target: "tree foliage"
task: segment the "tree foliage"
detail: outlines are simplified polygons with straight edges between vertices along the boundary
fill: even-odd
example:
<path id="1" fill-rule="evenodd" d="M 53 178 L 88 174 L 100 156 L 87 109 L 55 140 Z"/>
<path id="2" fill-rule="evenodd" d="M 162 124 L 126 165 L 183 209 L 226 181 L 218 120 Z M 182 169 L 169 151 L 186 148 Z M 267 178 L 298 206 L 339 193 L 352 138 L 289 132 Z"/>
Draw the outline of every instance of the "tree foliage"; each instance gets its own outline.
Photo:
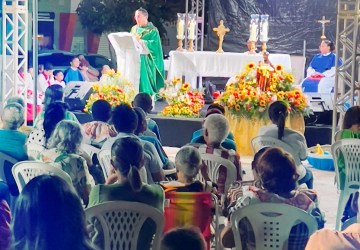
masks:
<path id="1" fill-rule="evenodd" d="M 173 21 L 176 17 L 176 12 L 179 12 L 179 8 L 170 1 L 162 0 L 86 0 L 82 0 L 79 4 L 77 10 L 76 10 L 83 28 L 85 28 L 99 35 L 106 32 L 123 31 L 129 31 L 134 24 L 134 12 L 141 7 L 146 9 L 149 13 L 149 21 L 153 22 L 156 27 L 158 28 L 161 35 L 165 34 L 166 32 L 164 25 L 164 21 Z"/>

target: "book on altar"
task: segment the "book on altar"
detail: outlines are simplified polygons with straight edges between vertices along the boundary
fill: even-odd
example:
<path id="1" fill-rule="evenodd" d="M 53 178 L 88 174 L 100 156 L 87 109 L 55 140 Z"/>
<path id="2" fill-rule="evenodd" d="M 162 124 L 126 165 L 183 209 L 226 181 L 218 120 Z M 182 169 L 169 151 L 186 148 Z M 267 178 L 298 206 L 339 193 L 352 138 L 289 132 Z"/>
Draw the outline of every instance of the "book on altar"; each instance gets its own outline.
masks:
<path id="1" fill-rule="evenodd" d="M 149 54 L 149 50 L 146 45 L 142 40 L 138 40 L 135 38 L 137 37 L 132 34 L 128 32 L 115 32 L 117 33 L 112 33 L 108 35 L 109 39 L 112 44 L 116 44 L 120 45 L 124 49 L 128 49 L 135 48 L 135 50 L 141 54 Z"/>

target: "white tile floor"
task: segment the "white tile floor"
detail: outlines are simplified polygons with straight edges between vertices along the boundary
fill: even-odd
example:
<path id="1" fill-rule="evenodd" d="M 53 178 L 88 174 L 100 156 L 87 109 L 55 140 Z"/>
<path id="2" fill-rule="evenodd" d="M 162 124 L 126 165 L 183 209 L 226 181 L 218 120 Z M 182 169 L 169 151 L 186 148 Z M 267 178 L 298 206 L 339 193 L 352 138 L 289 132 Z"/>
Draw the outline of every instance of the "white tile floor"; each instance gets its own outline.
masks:
<path id="1" fill-rule="evenodd" d="M 325 227 L 333 229 L 335 228 L 335 224 L 337 208 L 339 194 L 336 189 L 336 185 L 334 183 L 335 172 L 325 171 L 319 170 L 314 168 L 310 168 L 313 173 L 314 177 L 314 188 L 318 193 L 320 204 L 320 208 L 325 214 L 326 218 L 326 222 Z M 242 167 L 246 172 L 244 179 L 248 180 L 252 179 L 251 166 L 252 156 L 241 156 Z M 165 150 L 170 160 L 174 160 L 177 152 L 179 148 L 169 147 L 164 147 Z"/>

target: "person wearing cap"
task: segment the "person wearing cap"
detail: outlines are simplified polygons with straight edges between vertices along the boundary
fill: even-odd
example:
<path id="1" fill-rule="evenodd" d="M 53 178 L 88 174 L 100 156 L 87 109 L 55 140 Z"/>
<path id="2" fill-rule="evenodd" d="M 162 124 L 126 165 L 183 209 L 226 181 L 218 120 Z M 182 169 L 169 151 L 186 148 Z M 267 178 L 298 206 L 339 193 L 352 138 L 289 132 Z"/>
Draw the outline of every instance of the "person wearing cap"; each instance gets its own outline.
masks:
<path id="1" fill-rule="evenodd" d="M 225 114 L 225 110 L 223 106 L 219 104 L 211 104 L 208 108 L 205 117 L 204 121 L 209 116 L 213 114 L 220 114 L 224 115 Z M 227 149 L 232 149 L 236 151 L 236 146 L 233 135 L 230 131 L 227 136 L 228 137 L 222 142 L 221 146 Z M 200 129 L 193 132 L 191 140 L 190 144 L 191 143 L 196 143 L 205 144 L 205 142 L 204 138 L 202 134 L 203 129 Z"/>
<path id="2" fill-rule="evenodd" d="M 175 162 L 177 173 L 177 180 L 168 182 L 162 182 L 161 185 L 166 192 L 174 191 L 179 192 L 216 192 L 215 184 L 209 181 L 203 183 L 195 179 L 200 169 L 202 161 L 199 151 L 195 147 L 191 146 L 183 146 L 177 153 L 175 158 Z"/>

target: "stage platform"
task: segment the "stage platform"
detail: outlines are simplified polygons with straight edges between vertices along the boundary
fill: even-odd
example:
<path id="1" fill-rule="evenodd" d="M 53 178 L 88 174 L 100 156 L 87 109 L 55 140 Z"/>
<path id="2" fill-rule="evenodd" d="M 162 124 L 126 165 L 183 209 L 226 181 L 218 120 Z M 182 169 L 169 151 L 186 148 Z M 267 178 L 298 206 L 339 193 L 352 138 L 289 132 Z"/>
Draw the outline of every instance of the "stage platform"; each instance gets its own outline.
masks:
<path id="1" fill-rule="evenodd" d="M 150 115 L 152 119 L 156 121 L 159 127 L 163 146 L 174 147 L 180 147 L 190 142 L 192 135 L 194 131 L 202 128 L 203 118 L 185 118 L 165 117 L 157 115 L 166 105 L 166 102 L 162 101 L 157 101 L 154 109 Z M 305 126 L 305 137 L 309 148 L 318 144 L 324 145 L 325 144 L 331 144 L 331 125 L 314 125 L 312 126 Z M 80 122 L 83 123 L 91 121 L 91 117 L 89 114 L 80 112 L 74 112 Z M 207 103 L 203 108 L 201 113 L 204 114 L 206 110 L 209 105 Z"/>

